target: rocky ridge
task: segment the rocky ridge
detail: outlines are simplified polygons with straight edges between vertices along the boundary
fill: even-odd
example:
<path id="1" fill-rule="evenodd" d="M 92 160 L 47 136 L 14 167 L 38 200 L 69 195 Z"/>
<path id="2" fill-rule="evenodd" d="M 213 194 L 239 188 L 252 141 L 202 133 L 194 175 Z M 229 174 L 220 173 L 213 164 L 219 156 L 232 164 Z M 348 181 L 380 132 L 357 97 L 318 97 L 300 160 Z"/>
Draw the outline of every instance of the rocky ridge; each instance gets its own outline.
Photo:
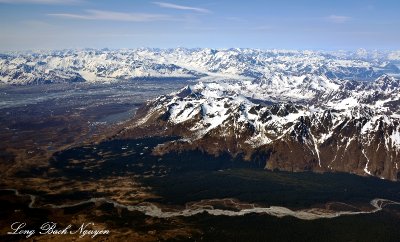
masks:
<path id="1" fill-rule="evenodd" d="M 186 150 L 201 150 L 210 154 L 219 155 L 228 153 L 234 157 L 241 156 L 246 160 L 260 162 L 266 169 L 291 171 L 346 172 L 362 175 L 375 176 L 385 179 L 396 180 L 400 179 L 400 110 L 398 106 L 400 98 L 400 80 L 384 75 L 371 82 L 364 82 L 344 80 L 332 80 L 326 77 L 305 75 L 292 80 L 290 91 L 284 84 L 279 87 L 272 82 L 237 81 L 200 83 L 183 89 L 178 92 L 149 101 L 138 113 L 132 125 L 123 130 L 120 135 L 125 137 L 170 135 L 182 137 L 180 139 L 160 145 L 154 152 L 159 155 Z"/>

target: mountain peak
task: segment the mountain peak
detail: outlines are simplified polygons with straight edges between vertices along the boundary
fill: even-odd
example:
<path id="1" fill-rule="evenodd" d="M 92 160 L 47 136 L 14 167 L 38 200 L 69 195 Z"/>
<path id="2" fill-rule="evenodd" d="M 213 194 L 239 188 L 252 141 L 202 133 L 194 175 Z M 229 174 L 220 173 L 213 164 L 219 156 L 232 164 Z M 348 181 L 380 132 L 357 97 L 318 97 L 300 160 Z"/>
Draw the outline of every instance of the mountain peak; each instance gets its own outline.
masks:
<path id="1" fill-rule="evenodd" d="M 374 84 L 383 91 L 389 91 L 400 90 L 400 80 L 395 78 L 392 76 L 385 74 L 375 80 Z"/>

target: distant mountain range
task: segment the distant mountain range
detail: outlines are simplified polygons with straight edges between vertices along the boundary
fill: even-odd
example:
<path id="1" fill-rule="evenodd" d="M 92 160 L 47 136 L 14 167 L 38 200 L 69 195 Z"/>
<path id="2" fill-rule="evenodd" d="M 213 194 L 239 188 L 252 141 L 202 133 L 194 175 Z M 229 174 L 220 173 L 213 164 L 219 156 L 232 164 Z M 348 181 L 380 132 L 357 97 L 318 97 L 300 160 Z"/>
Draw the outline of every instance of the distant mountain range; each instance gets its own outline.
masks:
<path id="1" fill-rule="evenodd" d="M 372 80 L 384 74 L 400 75 L 400 51 L 389 51 L 385 52 L 360 50 L 355 52 L 338 51 L 334 52 L 310 51 L 265 50 L 249 49 L 190 49 L 178 48 L 176 49 L 144 49 L 122 50 L 76 50 L 12 53 L 0 55 L 0 83 L 15 84 L 19 85 L 48 83 L 71 82 L 108 82 L 118 80 L 128 80 L 138 78 L 182 78 L 210 80 L 231 79 L 248 79 L 266 82 L 274 82 L 278 86 L 282 80 L 290 86 L 290 78 L 306 75 L 321 76 L 333 79 Z"/>

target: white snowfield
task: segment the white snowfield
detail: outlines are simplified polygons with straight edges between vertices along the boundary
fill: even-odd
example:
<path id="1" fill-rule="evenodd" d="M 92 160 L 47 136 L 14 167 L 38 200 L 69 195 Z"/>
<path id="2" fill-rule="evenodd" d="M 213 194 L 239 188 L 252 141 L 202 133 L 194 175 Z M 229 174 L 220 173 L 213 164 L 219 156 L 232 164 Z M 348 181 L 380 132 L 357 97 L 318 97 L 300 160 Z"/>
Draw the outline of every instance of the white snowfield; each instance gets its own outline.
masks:
<path id="1" fill-rule="evenodd" d="M 371 51 L 344 52 L 300 51 L 244 49 L 186 49 L 182 48 L 172 49 L 144 49 L 120 50 L 93 50 L 89 49 L 79 50 L 48 51 L 0 54 L 0 83 L 15 84 L 23 85 L 28 84 L 66 82 L 111 82 L 117 80 L 129 80 L 135 78 L 183 78 L 209 80 L 231 79 L 238 80 L 256 80 L 274 87 L 283 87 L 287 89 L 301 81 L 305 75 L 320 76 L 320 86 L 310 86 L 310 88 L 332 88 L 332 83 L 327 82 L 327 78 L 335 80 L 344 79 L 371 80 L 383 74 L 400 75 L 399 67 L 400 61 L 398 51 L 389 51 L 385 52 Z"/>

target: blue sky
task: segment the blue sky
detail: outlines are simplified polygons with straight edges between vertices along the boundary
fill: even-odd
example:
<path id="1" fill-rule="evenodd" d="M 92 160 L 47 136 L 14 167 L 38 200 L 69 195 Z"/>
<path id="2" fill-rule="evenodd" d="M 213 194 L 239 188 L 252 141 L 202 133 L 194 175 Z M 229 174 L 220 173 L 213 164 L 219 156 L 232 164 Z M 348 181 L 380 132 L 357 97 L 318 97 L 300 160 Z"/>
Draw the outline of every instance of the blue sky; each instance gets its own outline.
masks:
<path id="1" fill-rule="evenodd" d="M 348 50 L 361 48 L 372 49 L 400 49 L 400 1 L 390 0 L 337 0 L 333 1 L 299 0 L 280 0 L 276 1 L 260 0 L 235 1 L 221 0 L 130 0 L 0 0 L 0 50 L 84 48 L 122 48 L 155 47 L 163 48 L 178 47 L 242 48 L 281 49 L 307 49 L 330 50 L 343 49 Z"/>

